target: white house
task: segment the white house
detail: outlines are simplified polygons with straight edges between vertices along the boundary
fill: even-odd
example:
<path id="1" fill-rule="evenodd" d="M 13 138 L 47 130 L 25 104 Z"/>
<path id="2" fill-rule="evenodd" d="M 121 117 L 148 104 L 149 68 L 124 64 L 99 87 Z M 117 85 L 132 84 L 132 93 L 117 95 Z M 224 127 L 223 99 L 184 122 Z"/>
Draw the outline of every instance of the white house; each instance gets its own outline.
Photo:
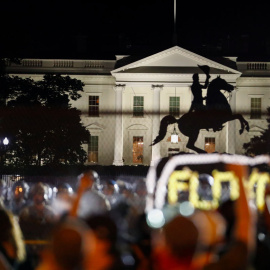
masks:
<path id="1" fill-rule="evenodd" d="M 265 112 L 270 103 L 270 73 L 269 62 L 238 61 L 236 57 L 213 59 L 209 59 L 177 46 L 168 49 L 152 55 L 134 60 L 133 56 L 118 55 L 115 60 L 75 59 L 23 59 L 20 65 L 10 63 L 7 68 L 10 75 L 17 75 L 34 79 L 42 79 L 44 73 L 48 72 L 71 76 L 80 80 L 85 84 L 84 91 L 81 98 L 76 101 L 72 101 L 72 105 L 82 111 L 82 123 L 90 130 L 91 136 L 90 143 L 84 146 L 88 154 L 88 164 L 94 163 L 102 165 L 151 165 L 155 160 L 179 151 L 188 152 L 193 152 L 186 147 L 188 138 L 181 133 L 175 125 L 170 125 L 163 141 L 151 147 L 151 143 L 158 134 L 160 121 L 166 114 L 174 114 L 178 119 L 189 110 L 193 97 L 190 87 L 193 81 L 192 75 L 197 72 L 202 85 L 207 77 L 197 65 L 206 65 L 210 67 L 210 81 L 219 76 L 236 87 L 232 94 L 224 93 L 227 98 L 234 113 L 241 113 L 250 124 L 250 131 L 239 134 L 240 124 L 236 121 L 227 122 L 223 131 L 201 130 L 195 146 L 210 152 L 212 151 L 243 154 L 243 143 L 249 141 L 254 135 L 258 135 L 267 125 Z M 171 138 L 175 126 L 179 140 L 172 144 Z M 206 90 L 202 95 L 206 95 Z"/>

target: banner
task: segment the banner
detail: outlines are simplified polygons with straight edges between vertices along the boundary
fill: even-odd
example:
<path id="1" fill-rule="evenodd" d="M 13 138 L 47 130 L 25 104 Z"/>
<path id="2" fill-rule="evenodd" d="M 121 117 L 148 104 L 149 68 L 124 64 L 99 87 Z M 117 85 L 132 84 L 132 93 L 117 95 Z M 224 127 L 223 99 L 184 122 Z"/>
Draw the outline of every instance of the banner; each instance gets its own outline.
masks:
<path id="1" fill-rule="evenodd" d="M 254 158 L 240 155 L 218 154 L 182 154 L 162 159 L 149 169 L 146 180 L 147 189 L 148 195 L 146 203 L 146 212 L 155 209 L 162 209 L 167 206 L 177 205 L 188 201 L 195 209 L 212 210 L 218 208 L 219 205 L 227 200 L 234 200 L 238 198 L 239 193 L 237 176 L 233 172 L 226 169 L 228 164 L 234 164 L 243 165 L 248 168 L 248 179 L 244 179 L 244 183 L 246 187 L 248 198 L 254 201 L 259 211 L 263 209 L 265 202 L 265 188 L 270 182 L 269 166 L 270 162 L 270 156 L 264 155 L 253 157 Z"/>

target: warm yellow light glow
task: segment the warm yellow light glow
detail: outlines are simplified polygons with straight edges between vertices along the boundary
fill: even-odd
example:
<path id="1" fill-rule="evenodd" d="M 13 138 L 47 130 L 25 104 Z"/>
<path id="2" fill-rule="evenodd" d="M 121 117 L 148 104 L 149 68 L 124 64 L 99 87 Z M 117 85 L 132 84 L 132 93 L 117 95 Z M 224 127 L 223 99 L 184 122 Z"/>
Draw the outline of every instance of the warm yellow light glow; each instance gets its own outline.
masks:
<path id="1" fill-rule="evenodd" d="M 265 193 L 265 188 L 266 184 L 270 183 L 270 175 L 267 173 L 260 173 L 257 169 L 253 169 L 249 179 L 249 183 L 248 187 L 251 195 L 255 200 L 259 211 L 261 211 L 264 209 L 265 201 L 264 195 Z M 256 184 L 256 192 L 254 192 L 254 188 Z"/>
<path id="2" fill-rule="evenodd" d="M 174 171 L 171 175 L 168 182 L 168 204 L 174 204 L 178 202 L 178 192 L 185 191 L 189 190 L 189 200 L 192 205 L 196 208 L 206 210 L 216 209 L 219 205 L 222 189 L 222 182 L 230 182 L 230 198 L 233 200 L 237 199 L 239 195 L 239 190 L 238 179 L 233 172 L 221 172 L 217 170 L 213 170 L 212 175 L 214 179 L 213 185 L 211 186 L 213 199 L 212 201 L 200 200 L 198 192 L 199 182 L 199 173 L 188 170 L 182 170 L 178 171 Z M 258 210 L 262 211 L 265 204 L 265 200 L 264 196 L 266 184 L 270 183 L 270 177 L 269 173 L 260 173 L 255 168 L 250 175 L 249 179 L 244 179 L 244 184 L 248 191 L 248 195 L 249 199 L 255 199 Z M 254 186 L 257 185 L 256 192 L 254 192 Z"/>
<path id="3" fill-rule="evenodd" d="M 189 170 L 183 170 L 181 171 L 174 171 L 171 175 L 168 184 L 168 202 L 171 204 L 177 203 L 178 199 L 178 191 L 185 191 L 189 189 L 189 184 L 185 182 L 181 182 L 177 180 L 188 181 L 189 181 L 190 178 L 193 172 Z"/>

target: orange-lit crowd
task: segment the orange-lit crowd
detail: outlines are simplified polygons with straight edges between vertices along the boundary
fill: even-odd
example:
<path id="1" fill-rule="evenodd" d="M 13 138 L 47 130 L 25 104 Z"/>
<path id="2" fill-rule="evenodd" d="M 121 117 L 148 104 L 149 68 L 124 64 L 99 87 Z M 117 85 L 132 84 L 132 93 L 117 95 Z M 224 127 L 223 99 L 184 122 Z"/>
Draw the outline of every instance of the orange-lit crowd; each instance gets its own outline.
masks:
<path id="1" fill-rule="evenodd" d="M 246 172 L 245 167 L 238 165 L 231 165 L 230 169 L 234 171 L 239 180 L 239 197 L 235 200 L 228 200 L 224 202 L 215 210 L 206 210 L 196 209 L 176 212 L 174 208 L 166 207 L 166 218 L 162 224 L 159 218 L 161 211 L 146 211 L 146 201 L 148 196 L 154 196 L 147 192 L 145 180 L 141 178 L 134 182 L 109 180 L 103 180 L 94 170 L 88 170 L 79 175 L 75 187 L 64 181 L 56 186 L 41 182 L 32 183 L 22 180 L 17 181 L 9 188 L 3 179 L 0 184 L 0 269 L 33 270 L 176 270 L 203 270 L 230 269 L 241 270 L 270 269 L 270 192 L 270 188 L 266 187 L 265 192 L 265 205 L 262 211 L 258 211 L 254 203 L 247 196 L 246 188 L 242 179 Z M 179 207 L 188 202 L 182 202 Z"/>

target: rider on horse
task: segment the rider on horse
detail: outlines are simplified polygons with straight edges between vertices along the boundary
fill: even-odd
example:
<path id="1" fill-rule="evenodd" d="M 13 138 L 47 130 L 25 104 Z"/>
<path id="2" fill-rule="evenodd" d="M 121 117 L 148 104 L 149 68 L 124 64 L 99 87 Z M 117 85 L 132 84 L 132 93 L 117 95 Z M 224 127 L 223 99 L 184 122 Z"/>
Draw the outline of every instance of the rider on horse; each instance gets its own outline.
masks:
<path id="1" fill-rule="evenodd" d="M 205 84 L 203 85 L 202 86 L 199 82 L 199 77 L 198 73 L 195 73 L 193 76 L 193 83 L 191 87 L 191 90 L 193 95 L 193 99 L 189 112 L 196 111 L 200 111 L 205 109 L 205 107 L 203 104 L 203 100 L 207 99 L 205 98 L 207 97 L 202 97 L 202 89 L 206 89 L 208 87 L 209 83 L 210 76 L 209 73 L 210 70 L 208 66 L 198 66 L 205 72 L 206 76 Z"/>
<path id="2" fill-rule="evenodd" d="M 193 83 L 191 87 L 191 91 L 192 91 L 194 97 L 191 106 L 189 110 L 189 114 L 191 112 L 197 112 L 201 113 L 208 112 L 210 108 L 209 108 L 203 104 L 203 100 L 207 100 L 207 95 L 206 97 L 202 97 L 202 89 L 206 89 L 207 88 L 209 84 L 209 80 L 211 76 L 209 75 L 210 71 L 210 67 L 206 65 L 202 66 L 198 65 L 199 68 L 206 74 L 206 78 L 204 86 L 199 83 L 199 76 L 196 72 L 193 76 Z M 218 123 L 212 123 L 213 125 L 212 127 L 214 132 L 222 130 L 223 126 L 223 125 L 217 122 Z M 209 130 L 208 128 L 205 129 Z"/>

